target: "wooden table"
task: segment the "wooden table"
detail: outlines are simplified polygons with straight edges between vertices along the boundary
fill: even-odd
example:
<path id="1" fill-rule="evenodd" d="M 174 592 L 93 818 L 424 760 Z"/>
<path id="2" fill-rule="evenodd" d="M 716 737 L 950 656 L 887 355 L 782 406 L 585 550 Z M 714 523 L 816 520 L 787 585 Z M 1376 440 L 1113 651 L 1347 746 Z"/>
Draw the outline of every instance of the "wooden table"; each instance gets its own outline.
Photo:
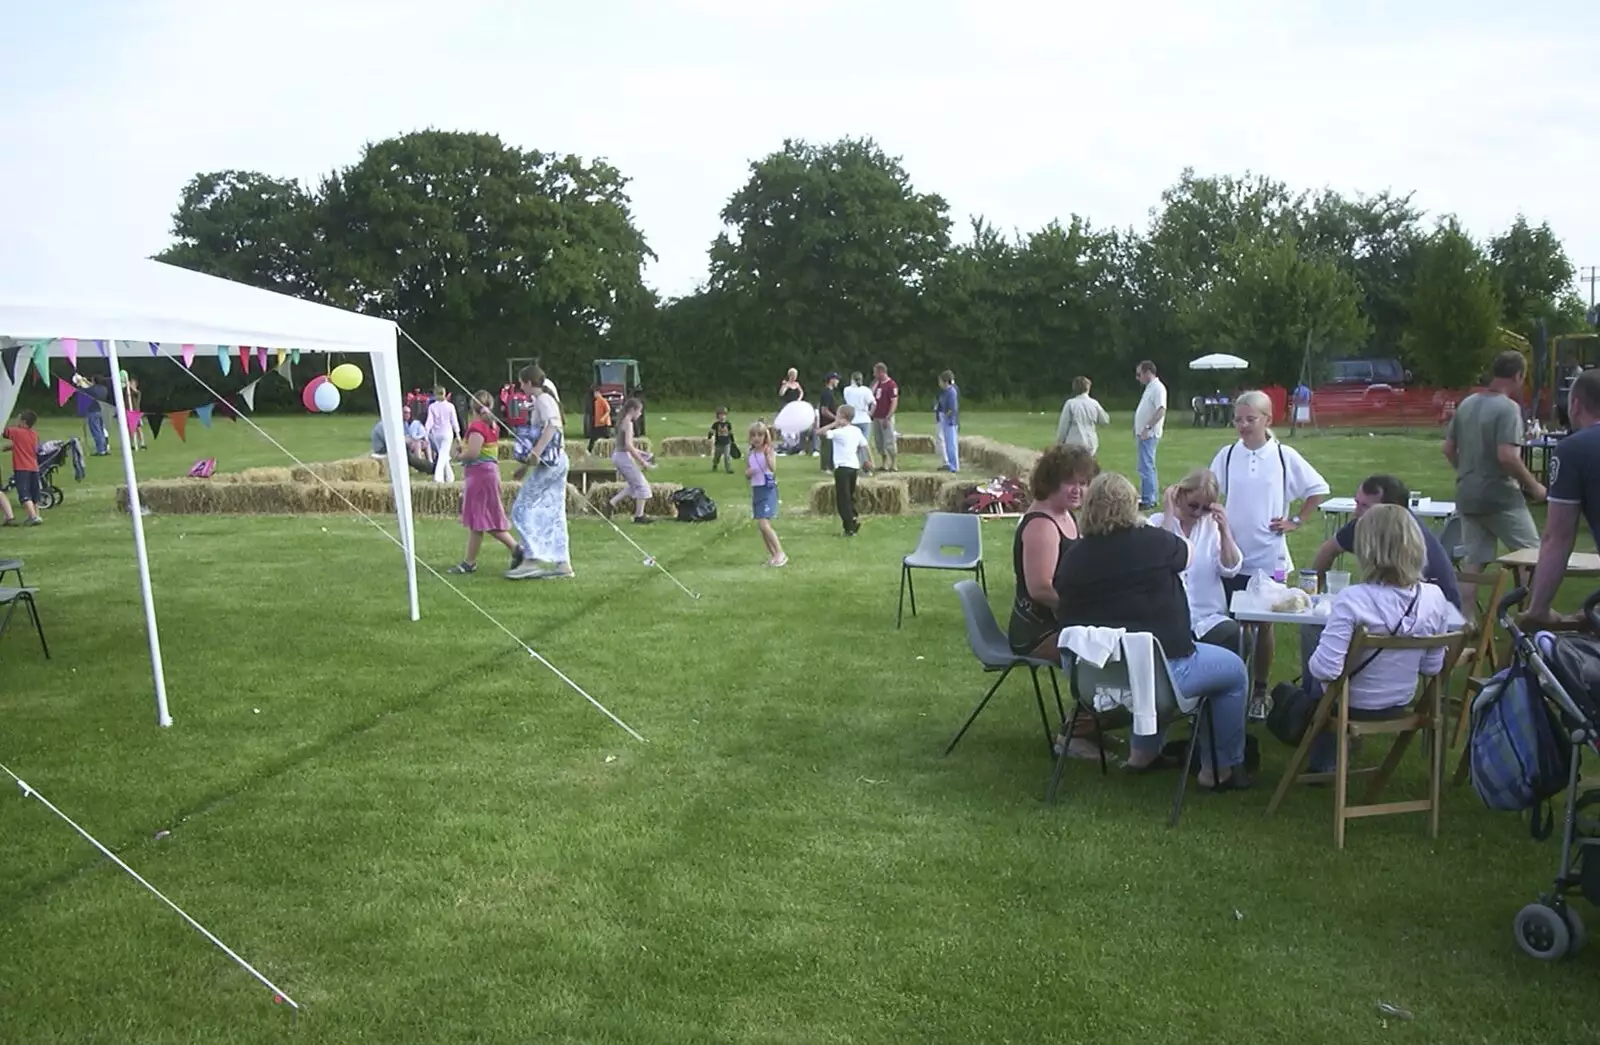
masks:
<path id="1" fill-rule="evenodd" d="M 1508 553 L 1497 559 L 1497 563 L 1512 571 L 1514 586 L 1521 586 L 1530 582 L 1539 554 L 1537 547 Z M 1569 557 L 1564 573 L 1565 577 L 1600 577 L 1600 554 L 1584 552 L 1574 552 Z"/>

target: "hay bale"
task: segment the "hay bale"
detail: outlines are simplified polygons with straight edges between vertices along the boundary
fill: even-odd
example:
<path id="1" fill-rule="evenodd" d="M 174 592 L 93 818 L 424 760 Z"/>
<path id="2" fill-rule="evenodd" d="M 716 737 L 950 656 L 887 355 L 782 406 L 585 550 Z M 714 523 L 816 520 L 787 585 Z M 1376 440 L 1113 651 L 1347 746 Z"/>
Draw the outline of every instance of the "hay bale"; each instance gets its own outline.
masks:
<path id="1" fill-rule="evenodd" d="M 615 441 L 611 439 L 602 439 L 597 441 L 592 456 L 608 459 L 615 449 Z M 637 448 L 646 453 L 652 453 L 652 441 L 645 437 L 635 438 L 635 444 Z M 580 446 L 587 447 L 587 441 L 585 440 Z"/>
<path id="2" fill-rule="evenodd" d="M 861 515 L 902 515 L 909 511 L 910 499 L 906 483 L 900 479 L 863 478 L 858 481 L 854 501 L 857 513 Z M 831 481 L 812 485 L 809 495 L 809 507 L 815 514 L 834 514 L 838 511 L 834 485 Z"/>
<path id="3" fill-rule="evenodd" d="M 949 473 L 896 473 L 894 477 L 906 483 L 911 503 L 917 505 L 931 505 L 937 503 L 940 491 L 944 484 L 950 480 Z"/>
<path id="4" fill-rule="evenodd" d="M 670 498 L 683 488 L 679 483 L 651 483 L 651 499 L 647 503 L 646 514 L 650 516 L 676 517 L 676 507 Z M 609 510 L 609 500 L 626 488 L 626 484 L 618 482 L 590 484 L 587 496 L 587 504 L 603 513 Z M 632 502 L 627 500 L 618 508 L 619 512 L 631 514 Z"/>
<path id="5" fill-rule="evenodd" d="M 897 438 L 897 450 L 900 454 L 923 455 L 932 456 L 935 452 L 934 442 L 931 435 L 901 434 Z"/>
<path id="6" fill-rule="evenodd" d="M 291 471 L 292 481 L 316 483 L 319 479 L 334 482 L 367 483 L 388 480 L 388 468 L 386 460 L 374 459 L 368 457 L 313 463 L 305 467 L 296 467 Z"/>
<path id="7" fill-rule="evenodd" d="M 569 459 L 575 461 L 584 455 L 607 459 L 613 451 L 613 439 L 599 439 L 591 456 L 587 450 L 587 440 L 582 436 L 581 431 L 567 436 L 566 449 Z M 513 460 L 514 441 L 503 434 L 497 445 L 498 460 L 505 461 Z M 636 445 L 645 452 L 652 452 L 652 442 L 647 438 L 641 437 L 636 440 Z"/>
<path id="8" fill-rule="evenodd" d="M 293 470 L 286 467 L 259 467 L 246 469 L 236 473 L 216 472 L 209 482 L 218 483 L 288 483 L 293 481 Z"/>
<path id="9" fill-rule="evenodd" d="M 960 436 L 959 441 L 959 454 L 962 467 L 969 471 L 975 471 L 987 477 L 1006 477 L 1015 479 L 1025 484 L 1040 456 L 1038 451 L 1003 443 L 981 436 Z"/>
<path id="10" fill-rule="evenodd" d="M 677 436 L 662 439 L 659 444 L 658 456 L 667 457 L 686 457 L 709 456 L 714 448 L 711 438 Z"/>

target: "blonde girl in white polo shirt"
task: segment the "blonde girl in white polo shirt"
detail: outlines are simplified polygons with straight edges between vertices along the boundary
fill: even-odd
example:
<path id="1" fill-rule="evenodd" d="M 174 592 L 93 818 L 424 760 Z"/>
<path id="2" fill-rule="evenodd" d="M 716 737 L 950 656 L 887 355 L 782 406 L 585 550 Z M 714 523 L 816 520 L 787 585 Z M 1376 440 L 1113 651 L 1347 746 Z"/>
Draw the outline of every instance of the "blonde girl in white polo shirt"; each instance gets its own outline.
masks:
<path id="1" fill-rule="evenodd" d="M 1244 561 L 1237 577 L 1227 582 L 1230 599 L 1233 591 L 1242 590 L 1256 573 L 1273 573 L 1280 565 L 1292 571 L 1286 538 L 1314 513 L 1317 506 L 1330 492 L 1329 485 L 1296 449 L 1284 445 L 1271 432 L 1272 410 L 1271 400 L 1260 391 L 1247 391 L 1236 398 L 1234 424 L 1240 440 L 1219 450 L 1210 467 L 1220 483 L 1229 521 Z M 1249 718 L 1265 718 L 1266 696 L 1274 650 L 1273 629 L 1261 628 L 1252 666 L 1254 685 L 1249 705 Z"/>

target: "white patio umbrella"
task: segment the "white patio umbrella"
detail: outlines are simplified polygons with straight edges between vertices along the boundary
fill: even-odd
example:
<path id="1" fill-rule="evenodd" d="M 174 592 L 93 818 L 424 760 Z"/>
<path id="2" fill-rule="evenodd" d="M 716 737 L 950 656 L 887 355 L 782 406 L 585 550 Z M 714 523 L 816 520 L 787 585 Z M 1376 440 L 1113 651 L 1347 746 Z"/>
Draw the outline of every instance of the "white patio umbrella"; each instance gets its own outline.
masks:
<path id="1" fill-rule="evenodd" d="M 1240 370 L 1248 369 L 1250 363 L 1239 357 L 1224 353 L 1213 353 L 1195 359 L 1188 365 L 1191 370 L 1201 371 L 1208 370 L 1217 371 Z"/>

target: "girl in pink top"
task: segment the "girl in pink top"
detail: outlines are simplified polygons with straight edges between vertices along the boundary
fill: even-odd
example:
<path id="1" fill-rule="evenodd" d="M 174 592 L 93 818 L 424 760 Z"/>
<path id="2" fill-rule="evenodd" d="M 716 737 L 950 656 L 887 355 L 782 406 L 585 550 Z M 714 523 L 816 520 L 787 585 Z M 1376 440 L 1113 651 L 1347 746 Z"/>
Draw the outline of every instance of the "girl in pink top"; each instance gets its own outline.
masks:
<path id="1" fill-rule="evenodd" d="M 749 432 L 749 448 L 746 460 L 746 475 L 750 480 L 752 499 L 752 513 L 769 554 L 767 566 L 784 567 L 788 561 L 771 522 L 777 516 L 778 502 L 777 480 L 774 472 L 775 450 L 771 434 L 766 426 L 758 421 L 751 425 Z"/>
<path id="2" fill-rule="evenodd" d="M 428 407 L 425 423 L 426 436 L 435 456 L 435 467 L 434 478 L 436 482 L 453 482 L 455 477 L 450 458 L 454 442 L 461 434 L 458 416 L 453 405 L 447 402 L 444 386 L 437 386 L 434 391 L 434 400 Z"/>

